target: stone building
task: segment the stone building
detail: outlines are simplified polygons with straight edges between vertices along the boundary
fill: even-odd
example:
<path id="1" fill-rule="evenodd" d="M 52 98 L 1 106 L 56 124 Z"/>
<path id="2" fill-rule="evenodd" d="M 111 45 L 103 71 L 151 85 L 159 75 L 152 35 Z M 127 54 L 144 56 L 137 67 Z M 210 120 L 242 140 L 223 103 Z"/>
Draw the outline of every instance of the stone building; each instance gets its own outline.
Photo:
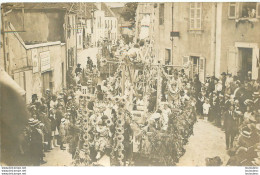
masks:
<path id="1" fill-rule="evenodd" d="M 141 39 L 148 40 L 153 42 L 153 54 L 155 58 L 163 63 L 185 68 L 190 77 L 194 77 L 197 73 L 203 82 L 206 75 L 214 75 L 218 78 L 222 72 L 230 72 L 235 76 L 239 70 L 244 70 L 244 67 L 250 66 L 247 71 L 252 71 L 252 78 L 256 79 L 258 72 L 256 64 L 259 53 L 259 38 L 260 34 L 259 21 L 259 3 L 239 3 L 185 2 L 143 3 L 138 3 L 136 18 L 136 38 Z M 255 15 L 251 17 L 243 17 L 242 11 L 249 8 L 251 12 L 255 10 Z M 245 57 L 247 56 L 249 61 L 246 64 Z M 252 65 L 251 65 L 249 57 L 251 59 Z M 241 60 L 244 60 L 243 65 Z M 248 73 L 242 73 L 246 75 Z"/>
<path id="2" fill-rule="evenodd" d="M 31 99 L 31 95 L 35 93 L 42 96 L 46 89 L 50 89 L 54 94 L 66 86 L 66 68 L 75 64 L 76 53 L 75 48 L 76 35 L 75 30 L 73 33 L 73 20 L 75 24 L 75 14 L 67 14 L 67 9 L 60 4 L 59 5 L 44 3 L 12 3 L 3 5 L 4 9 L 2 13 L 3 27 L 3 32 L 1 33 L 3 40 L 3 57 L 1 57 L 1 62 L 4 62 L 3 68 L 26 92 L 26 100 L 28 104 Z"/>

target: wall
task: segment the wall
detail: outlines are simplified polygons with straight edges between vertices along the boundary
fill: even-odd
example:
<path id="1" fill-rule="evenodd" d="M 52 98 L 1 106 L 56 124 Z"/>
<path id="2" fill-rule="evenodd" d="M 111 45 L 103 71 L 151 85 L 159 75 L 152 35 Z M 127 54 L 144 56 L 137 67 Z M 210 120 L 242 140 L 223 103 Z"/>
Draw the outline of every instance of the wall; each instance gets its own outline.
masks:
<path id="1" fill-rule="evenodd" d="M 107 24 L 107 27 L 105 27 L 105 37 L 110 38 L 110 40 L 114 43 L 116 42 L 117 38 L 117 33 L 118 27 L 117 18 L 115 17 L 105 17 L 105 24 Z M 111 24 L 112 21 L 112 26 Z"/>
<path id="2" fill-rule="evenodd" d="M 31 70 L 32 78 L 30 83 L 32 87 L 31 92 L 31 94 L 37 93 L 40 98 L 42 95 L 43 91 L 43 87 L 42 82 L 43 84 L 41 67 L 40 53 L 43 52 L 49 51 L 50 53 L 50 71 L 52 71 L 53 93 L 56 93 L 62 90 L 63 86 L 62 81 L 62 63 L 64 63 L 64 70 L 63 74 L 65 75 L 65 59 L 66 61 L 65 55 L 66 51 L 65 50 L 65 45 L 60 43 L 61 42 L 56 42 L 54 43 L 44 43 L 39 46 L 35 45 L 30 46 L 31 48 L 27 50 L 28 60 L 32 59 L 32 49 L 37 50 L 39 72 L 34 73 L 33 74 Z M 65 83 L 65 78 L 63 80 Z"/>
<path id="3" fill-rule="evenodd" d="M 13 71 L 16 70 L 20 69 L 25 68 L 28 66 L 29 66 L 29 62 L 27 62 L 27 57 L 26 52 L 25 45 L 20 36 L 16 33 L 5 33 L 5 38 L 6 42 L 5 43 L 5 47 L 6 55 L 9 55 L 7 59 L 7 64 L 6 62 L 7 68 L 7 70 L 8 74 L 12 76 L 13 75 Z M 17 30 L 11 25 L 13 24 L 8 23 L 7 30 L 11 30 L 12 31 Z"/>
<path id="4" fill-rule="evenodd" d="M 67 59 L 66 64 L 67 70 L 69 66 L 75 67 L 77 62 L 76 57 L 76 50 L 77 40 L 76 35 L 77 37 L 76 30 L 76 14 L 66 14 L 64 18 L 66 22 L 66 31 L 67 31 L 65 36 L 66 40 L 66 45 Z"/>
<path id="5" fill-rule="evenodd" d="M 98 10 L 94 12 L 94 18 L 95 16 L 94 25 L 94 35 L 93 40 L 92 42 L 96 44 L 99 42 L 97 41 L 103 41 L 104 37 L 105 37 L 104 32 L 105 31 L 104 28 L 105 24 L 104 23 L 104 17 L 105 19 L 104 11 Z"/>
<path id="6" fill-rule="evenodd" d="M 228 16 L 228 11 L 229 3 L 223 3 L 222 10 L 222 17 L 221 48 L 221 57 L 220 64 L 221 62 L 220 72 L 227 71 L 228 69 L 227 64 L 228 66 L 228 59 L 229 59 L 228 55 L 229 49 L 231 49 L 235 47 L 235 42 L 256 43 L 258 44 L 258 47 L 260 47 L 260 18 L 256 19 L 256 22 L 252 23 L 254 24 L 253 28 L 252 26 L 249 22 L 239 23 L 236 27 L 236 20 L 234 19 L 229 19 Z"/>
<path id="7" fill-rule="evenodd" d="M 136 27 L 137 25 L 136 37 L 140 31 L 140 21 L 143 15 L 142 12 L 150 12 L 150 16 L 151 22 L 149 27 L 150 37 L 154 42 L 154 47 L 153 49 L 155 53 L 156 59 L 160 60 L 163 63 L 165 63 L 165 56 L 166 52 L 165 49 L 170 49 L 172 57 L 172 65 L 182 66 L 182 60 L 184 56 L 198 56 L 206 58 L 206 72 L 211 75 L 215 74 L 214 73 L 214 58 L 211 52 L 214 45 L 214 37 L 215 33 L 212 31 L 212 27 L 214 27 L 214 14 L 212 10 L 214 10 L 214 3 L 202 3 L 202 26 L 201 30 L 190 30 L 189 24 L 190 18 L 190 3 L 184 2 L 166 2 L 164 4 L 164 22 L 161 26 L 159 23 L 159 15 L 160 3 L 140 3 L 142 6 L 138 6 L 137 13 L 137 18 Z M 173 45 L 171 40 L 170 33 L 172 31 L 176 31 L 180 33 L 180 37 L 173 37 Z M 173 16 L 172 13 L 172 4 L 173 6 Z M 173 25 L 172 22 L 172 15 L 173 17 Z"/>
<path id="8" fill-rule="evenodd" d="M 46 41 L 58 41 L 65 42 L 64 37 L 64 30 L 63 28 L 65 11 L 55 10 L 56 11 L 50 10 L 46 10 L 42 11 L 38 10 L 33 10 L 25 9 L 24 18 L 24 28 L 25 32 L 21 32 L 20 35 L 24 41 L 35 41 L 39 42 Z M 23 15 L 21 11 L 22 10 L 13 10 L 12 13 L 8 14 L 7 18 L 14 26 L 17 30 L 23 30 Z"/>
<path id="9" fill-rule="evenodd" d="M 212 14 L 211 12 L 213 3 L 202 3 L 202 26 L 201 30 L 196 31 L 190 30 L 189 25 L 190 3 L 178 2 L 180 3 L 173 3 L 173 31 L 177 31 L 180 32 L 180 37 L 175 37 L 173 41 L 173 65 L 182 65 L 182 60 L 183 56 L 201 56 L 206 58 L 206 72 L 213 75 L 214 60 L 210 59 L 211 58 L 210 49 L 212 42 L 210 39 L 211 37 L 211 32 L 212 18 Z M 158 19 L 159 17 L 159 8 L 157 8 L 157 21 L 156 26 L 159 26 L 158 33 L 158 41 L 159 55 L 163 60 L 165 57 L 165 49 L 172 49 L 172 42 L 170 37 L 170 33 L 172 30 L 172 3 L 165 3 L 164 21 L 164 25 L 159 25 Z"/>

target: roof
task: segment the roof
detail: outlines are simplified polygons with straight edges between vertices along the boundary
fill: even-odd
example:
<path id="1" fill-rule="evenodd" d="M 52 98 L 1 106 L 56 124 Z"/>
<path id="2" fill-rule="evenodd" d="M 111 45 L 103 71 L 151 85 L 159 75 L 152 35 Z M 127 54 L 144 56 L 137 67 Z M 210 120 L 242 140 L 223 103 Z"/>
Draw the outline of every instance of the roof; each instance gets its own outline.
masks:
<path id="1" fill-rule="evenodd" d="M 116 17 L 112 10 L 111 11 L 110 7 L 109 7 L 105 4 L 107 3 L 101 2 L 101 10 L 105 12 L 105 17 Z"/>
<path id="2" fill-rule="evenodd" d="M 78 17 L 83 18 L 87 18 L 87 19 L 91 18 L 92 15 L 91 14 L 92 10 L 97 10 L 97 8 L 95 4 L 95 3 L 90 2 L 86 3 L 79 2 L 81 3 L 74 3 L 73 7 L 72 5 L 72 10 L 78 14 Z M 85 10 L 86 8 L 86 12 L 85 14 Z"/>
<path id="3" fill-rule="evenodd" d="M 121 17 L 121 12 L 123 11 L 123 7 L 113 7 L 111 8 L 110 8 L 116 16 Z"/>
<path id="4" fill-rule="evenodd" d="M 2 4 L 3 6 L 4 7 L 8 9 L 22 9 L 20 8 L 29 9 L 39 10 L 48 9 L 54 9 L 65 10 L 70 11 L 71 8 L 74 3 L 51 3 L 41 2 L 35 3 L 31 3 L 25 2 L 27 3 L 6 3 Z"/>

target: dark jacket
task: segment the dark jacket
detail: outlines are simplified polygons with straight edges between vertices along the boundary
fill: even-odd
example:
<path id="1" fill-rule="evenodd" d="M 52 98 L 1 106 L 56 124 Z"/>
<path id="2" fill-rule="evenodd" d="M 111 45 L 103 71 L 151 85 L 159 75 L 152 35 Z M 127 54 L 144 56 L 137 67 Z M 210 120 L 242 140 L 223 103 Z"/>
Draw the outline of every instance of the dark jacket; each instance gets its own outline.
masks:
<path id="1" fill-rule="evenodd" d="M 58 128 L 59 129 L 62 117 L 63 118 L 64 117 L 62 112 L 61 111 L 57 111 L 56 114 L 56 124 Z"/>
<path id="2" fill-rule="evenodd" d="M 33 157 L 41 157 L 43 153 L 43 142 L 41 134 L 39 133 L 37 129 L 33 128 L 32 130 L 31 137 L 31 152 Z"/>
<path id="3" fill-rule="evenodd" d="M 232 115 L 231 116 L 230 111 L 226 111 L 224 114 L 224 126 L 225 132 L 235 132 L 236 130 L 236 123 L 234 117 L 234 111 L 232 111 Z"/>

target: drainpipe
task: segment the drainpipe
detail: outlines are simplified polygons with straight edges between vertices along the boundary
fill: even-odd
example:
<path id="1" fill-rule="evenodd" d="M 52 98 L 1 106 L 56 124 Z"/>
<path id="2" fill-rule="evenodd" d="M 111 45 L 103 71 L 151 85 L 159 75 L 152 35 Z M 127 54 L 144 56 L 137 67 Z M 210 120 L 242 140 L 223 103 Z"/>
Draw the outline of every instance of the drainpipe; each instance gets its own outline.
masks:
<path id="1" fill-rule="evenodd" d="M 173 53 L 174 45 L 174 39 L 172 36 L 172 58 L 171 63 L 173 66 L 173 60 L 174 62 L 173 57 L 174 51 Z M 174 22 L 173 19 L 174 21 L 173 16 L 173 7 L 174 9 L 173 5 L 173 1 L 172 4 L 172 33 L 173 31 L 173 26 L 174 28 L 173 24 L 174 26 Z"/>
<path id="2" fill-rule="evenodd" d="M 215 70 L 215 76 L 218 77 L 220 76 L 220 71 L 221 55 L 221 44 L 222 22 L 222 2 L 218 2 L 217 5 L 216 12 L 217 10 L 216 27 L 216 53 Z"/>
<path id="3" fill-rule="evenodd" d="M 215 77 L 215 73 L 216 59 L 216 31 L 217 15 L 217 3 L 214 3 L 213 9 L 213 13 L 212 13 L 214 17 L 213 18 L 214 20 L 212 24 L 213 34 L 212 32 L 213 38 L 212 48 L 211 52 L 212 50 L 212 54 L 211 58 L 212 58 L 214 62 L 213 63 L 213 74 Z"/>
<path id="4" fill-rule="evenodd" d="M 3 7 L 1 10 L 1 16 L 2 30 L 1 30 L 3 38 L 3 43 L 2 41 L 3 48 L 4 62 L 4 69 L 7 73 L 7 61 L 6 58 L 7 60 L 6 55 L 5 41 L 6 43 L 5 36 L 5 28 L 6 26 L 4 24 L 4 17 L 5 15 L 3 10 L 5 9 Z"/>

